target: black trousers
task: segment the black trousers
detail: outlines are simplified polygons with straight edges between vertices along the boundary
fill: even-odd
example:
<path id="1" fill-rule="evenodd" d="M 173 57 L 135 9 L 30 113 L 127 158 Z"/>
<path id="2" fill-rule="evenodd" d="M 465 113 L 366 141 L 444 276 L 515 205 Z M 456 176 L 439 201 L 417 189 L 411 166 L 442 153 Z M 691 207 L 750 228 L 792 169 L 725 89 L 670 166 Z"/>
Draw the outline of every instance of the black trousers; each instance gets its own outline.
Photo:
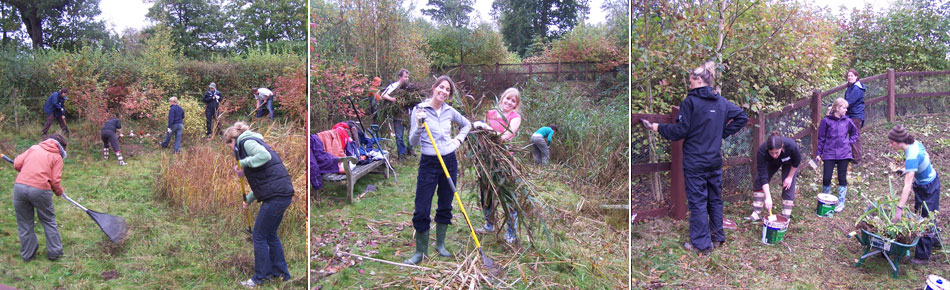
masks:
<path id="1" fill-rule="evenodd" d="M 54 119 L 58 122 L 61 129 L 64 135 L 68 136 L 69 135 L 69 131 L 67 126 L 63 117 L 57 117 L 52 114 L 48 114 L 46 115 L 47 117 L 44 126 L 42 130 L 42 135 L 47 135 L 47 133 L 51 126 Z"/>
<path id="2" fill-rule="evenodd" d="M 939 175 L 933 181 L 925 185 L 913 184 L 912 188 L 915 196 L 915 204 L 914 206 L 915 212 L 924 217 L 929 217 L 931 211 L 939 210 L 940 184 Z M 929 260 L 935 243 L 939 242 L 934 234 L 937 230 L 936 226 L 927 232 L 928 233 L 921 237 L 915 251 L 915 258 L 922 260 Z M 925 203 L 927 208 L 922 208 Z"/>
<path id="3" fill-rule="evenodd" d="M 848 186 L 847 177 L 848 164 L 852 159 L 842 159 L 840 160 L 822 160 L 824 169 L 823 172 L 822 186 L 830 186 L 832 178 L 833 171 L 837 166 L 838 186 Z"/>

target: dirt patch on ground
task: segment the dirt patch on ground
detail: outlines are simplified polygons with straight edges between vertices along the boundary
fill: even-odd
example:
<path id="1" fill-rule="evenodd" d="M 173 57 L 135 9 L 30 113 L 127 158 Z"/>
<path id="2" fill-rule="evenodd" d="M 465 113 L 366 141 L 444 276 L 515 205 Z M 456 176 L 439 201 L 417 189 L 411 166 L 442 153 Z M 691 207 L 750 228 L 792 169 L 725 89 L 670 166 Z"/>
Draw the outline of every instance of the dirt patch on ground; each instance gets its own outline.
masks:
<path id="1" fill-rule="evenodd" d="M 108 271 L 105 271 L 100 274 L 100 275 L 103 279 L 103 280 L 107 281 L 118 278 L 120 276 L 117 270 L 112 270 Z"/>
<path id="2" fill-rule="evenodd" d="M 228 271 L 235 271 L 242 274 L 248 274 L 253 273 L 254 269 L 254 260 L 252 256 L 243 254 L 236 254 L 230 256 L 219 264 L 222 269 L 226 269 Z"/>
<path id="3" fill-rule="evenodd" d="M 97 243 L 97 247 L 100 248 L 102 252 L 110 256 L 114 257 L 120 255 L 125 252 L 124 243 L 120 242 L 121 243 L 114 243 L 108 240 L 107 238 L 102 241 Z"/>
<path id="4" fill-rule="evenodd" d="M 120 144 L 123 154 L 127 157 L 132 157 L 140 155 L 144 155 L 146 152 L 144 146 L 140 144 L 136 144 L 132 143 L 134 144 Z"/>

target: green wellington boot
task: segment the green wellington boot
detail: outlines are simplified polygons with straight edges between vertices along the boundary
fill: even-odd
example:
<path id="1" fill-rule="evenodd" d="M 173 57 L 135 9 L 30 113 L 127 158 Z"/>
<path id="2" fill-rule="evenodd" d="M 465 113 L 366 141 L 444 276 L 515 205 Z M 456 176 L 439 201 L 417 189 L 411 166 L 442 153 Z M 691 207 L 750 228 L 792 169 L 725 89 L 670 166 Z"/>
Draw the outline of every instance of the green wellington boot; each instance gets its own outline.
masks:
<path id="1" fill-rule="evenodd" d="M 414 265 L 418 264 L 422 261 L 424 256 L 427 254 L 429 238 L 430 230 L 424 231 L 416 231 L 416 251 L 413 256 L 403 262 L 406 264 L 410 264 Z"/>
<path id="2" fill-rule="evenodd" d="M 444 243 L 448 224 L 436 223 L 436 250 L 440 256 L 445 257 L 451 257 L 452 255 L 445 247 Z"/>

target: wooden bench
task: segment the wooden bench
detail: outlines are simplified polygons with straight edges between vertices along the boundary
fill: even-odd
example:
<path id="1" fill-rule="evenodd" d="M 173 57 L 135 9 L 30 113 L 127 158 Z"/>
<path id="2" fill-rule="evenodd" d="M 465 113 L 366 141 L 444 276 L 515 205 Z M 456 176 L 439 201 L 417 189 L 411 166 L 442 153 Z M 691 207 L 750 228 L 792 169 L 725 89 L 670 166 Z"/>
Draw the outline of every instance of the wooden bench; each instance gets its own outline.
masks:
<path id="1" fill-rule="evenodd" d="M 355 202 L 354 196 L 353 194 L 356 181 L 371 172 L 384 174 L 385 178 L 389 179 L 389 170 L 384 160 L 378 160 L 362 165 L 357 165 L 351 169 L 351 163 L 354 164 L 358 161 L 355 156 L 346 156 L 338 158 L 338 162 L 343 162 L 343 165 L 345 173 L 341 174 L 339 173 L 327 174 L 323 175 L 323 179 L 332 182 L 338 182 L 346 184 L 348 196 L 351 204 Z"/>

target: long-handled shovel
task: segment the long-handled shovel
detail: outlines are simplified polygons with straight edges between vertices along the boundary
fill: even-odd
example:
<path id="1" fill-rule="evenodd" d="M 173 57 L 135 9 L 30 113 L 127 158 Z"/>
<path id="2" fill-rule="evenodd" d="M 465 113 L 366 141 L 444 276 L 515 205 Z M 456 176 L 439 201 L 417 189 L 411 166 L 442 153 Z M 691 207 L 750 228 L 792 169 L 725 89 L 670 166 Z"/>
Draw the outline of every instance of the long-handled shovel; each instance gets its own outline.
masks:
<path id="1" fill-rule="evenodd" d="M 252 234 L 252 226 L 250 217 L 250 213 L 248 208 L 244 208 L 245 217 L 247 225 L 247 229 L 246 227 L 245 231 L 247 234 Z M 239 177 L 238 177 L 242 194 L 242 202 L 246 202 L 247 198 L 245 187 L 246 182 L 243 178 Z M 237 165 L 240 169 L 240 164 L 241 163 L 237 162 Z"/>
<path id="2" fill-rule="evenodd" d="M 425 122 L 423 122 L 424 127 L 436 153 L 436 155 L 443 169 L 446 178 L 453 192 L 455 200 L 457 201 L 470 230 L 471 235 L 475 243 L 475 245 L 481 255 L 483 263 L 490 273 L 494 272 L 500 269 L 500 266 L 495 264 L 492 259 L 485 254 L 482 249 L 479 241 L 472 225 L 461 200 L 456 190 L 456 188 L 449 172 L 438 150 L 434 139 L 429 128 Z"/>
<path id="3" fill-rule="evenodd" d="M 119 243 L 125 238 L 128 232 L 128 226 L 124 218 L 90 210 L 84 207 L 69 197 L 64 192 L 63 197 L 67 200 L 87 213 L 97 224 L 100 228 L 113 243 Z M 7 155 L 0 154 L 1 158 L 13 164 L 13 160 L 6 156 Z"/>

